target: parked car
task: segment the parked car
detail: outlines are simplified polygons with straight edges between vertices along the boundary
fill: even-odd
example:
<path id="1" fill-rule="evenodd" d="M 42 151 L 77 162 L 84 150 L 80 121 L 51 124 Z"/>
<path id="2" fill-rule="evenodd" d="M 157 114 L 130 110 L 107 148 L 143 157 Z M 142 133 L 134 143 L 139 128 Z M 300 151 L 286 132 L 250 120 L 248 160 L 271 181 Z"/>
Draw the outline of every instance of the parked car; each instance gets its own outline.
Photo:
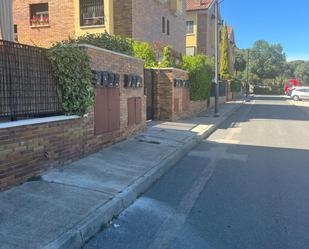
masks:
<path id="1" fill-rule="evenodd" d="M 295 100 L 295 101 L 302 100 L 309 100 L 309 87 L 296 87 L 292 90 L 291 94 L 291 98 Z"/>
<path id="2" fill-rule="evenodd" d="M 292 89 L 296 87 L 300 87 L 301 85 L 299 81 L 294 79 L 293 80 L 289 80 L 284 86 L 284 91 L 287 96 L 290 96 L 291 92 Z"/>

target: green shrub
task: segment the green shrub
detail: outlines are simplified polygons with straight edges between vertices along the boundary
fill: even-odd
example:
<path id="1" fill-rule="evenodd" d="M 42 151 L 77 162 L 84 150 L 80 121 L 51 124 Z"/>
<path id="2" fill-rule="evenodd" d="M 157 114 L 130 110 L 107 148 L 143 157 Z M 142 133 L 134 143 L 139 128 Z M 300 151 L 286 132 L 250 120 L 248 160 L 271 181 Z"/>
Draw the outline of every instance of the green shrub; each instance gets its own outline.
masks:
<path id="1" fill-rule="evenodd" d="M 90 65 L 90 59 L 85 50 L 73 44 L 64 44 L 60 43 L 48 50 L 48 57 L 51 62 L 54 76 L 56 77 L 60 85 L 61 92 L 59 93 L 64 112 L 68 115 L 84 115 L 94 103 L 94 88 L 92 84 L 93 76 Z"/>
<path id="2" fill-rule="evenodd" d="M 212 77 L 213 73 L 214 65 L 213 61 L 207 57 L 203 55 L 199 55 L 195 56 L 183 56 L 183 64 L 182 69 L 189 71 L 189 78 L 192 84 L 190 94 L 190 98 L 195 101 L 200 100 L 205 100 L 210 97 Z"/>
<path id="3" fill-rule="evenodd" d="M 74 39 L 71 39 L 67 41 L 64 41 L 64 43 L 70 43 L 87 44 L 95 46 L 113 51 L 129 55 L 133 55 L 133 42 L 131 39 L 125 38 L 118 36 L 114 36 L 107 33 L 101 33 L 99 34 L 87 34 L 83 36 L 78 37 Z"/>
<path id="4" fill-rule="evenodd" d="M 231 91 L 234 92 L 241 92 L 241 89 L 242 85 L 240 80 L 235 78 L 231 81 Z"/>
<path id="5" fill-rule="evenodd" d="M 158 65 L 158 62 L 157 62 L 155 53 L 153 49 L 149 43 L 145 42 L 134 42 L 133 45 L 133 56 L 137 58 L 139 58 L 145 60 L 145 66 L 146 68 L 159 66 Z"/>
<path id="6" fill-rule="evenodd" d="M 174 66 L 176 66 L 174 60 L 172 51 L 172 47 L 170 45 L 163 47 L 163 57 L 162 62 L 158 65 L 162 68 L 176 67 Z"/>

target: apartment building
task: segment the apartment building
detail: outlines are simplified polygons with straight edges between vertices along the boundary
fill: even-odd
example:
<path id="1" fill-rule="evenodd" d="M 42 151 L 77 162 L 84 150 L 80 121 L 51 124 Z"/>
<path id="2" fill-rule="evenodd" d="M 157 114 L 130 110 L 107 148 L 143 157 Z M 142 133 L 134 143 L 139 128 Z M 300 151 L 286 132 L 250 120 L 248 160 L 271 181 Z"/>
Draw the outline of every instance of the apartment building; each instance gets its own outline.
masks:
<path id="1" fill-rule="evenodd" d="M 189 55 L 203 54 L 211 57 L 215 57 L 215 7 L 214 0 L 186 0 L 186 14 L 187 12 L 186 21 L 186 54 Z M 219 11 L 219 21 L 220 19 L 220 9 Z"/>
<path id="2" fill-rule="evenodd" d="M 171 45 L 178 53 L 185 53 L 185 19 L 186 11 L 185 0 L 64 0 L 13 0 L 13 11 L 15 28 L 15 32 L 19 42 L 38 46 L 48 47 L 55 42 L 82 35 L 88 33 L 100 33 L 107 32 L 113 35 L 120 35 L 132 38 L 139 41 L 146 41 L 154 44 Z"/>

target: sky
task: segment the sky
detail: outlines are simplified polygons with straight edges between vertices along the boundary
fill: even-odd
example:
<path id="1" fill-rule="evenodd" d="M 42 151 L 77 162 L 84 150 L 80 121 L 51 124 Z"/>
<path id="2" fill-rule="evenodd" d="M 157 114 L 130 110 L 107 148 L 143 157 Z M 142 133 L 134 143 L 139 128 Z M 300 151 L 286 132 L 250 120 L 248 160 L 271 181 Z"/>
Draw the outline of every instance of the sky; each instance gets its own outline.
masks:
<path id="1" fill-rule="evenodd" d="M 289 61 L 298 59 L 309 60 L 309 0 L 295 0 L 291 1 L 285 0 L 224 0 L 221 4 L 221 8 L 222 18 L 230 25 L 234 27 L 236 43 L 239 48 L 246 48 L 251 47 L 256 40 L 263 39 L 271 43 L 280 43 L 284 48 L 286 54 Z"/>

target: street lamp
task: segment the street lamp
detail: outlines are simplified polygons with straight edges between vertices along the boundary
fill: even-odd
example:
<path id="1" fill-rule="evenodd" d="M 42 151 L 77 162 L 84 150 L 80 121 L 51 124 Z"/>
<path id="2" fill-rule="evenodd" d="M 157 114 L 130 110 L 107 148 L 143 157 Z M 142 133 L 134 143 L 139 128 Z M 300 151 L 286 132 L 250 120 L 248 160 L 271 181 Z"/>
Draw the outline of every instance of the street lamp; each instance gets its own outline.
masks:
<path id="1" fill-rule="evenodd" d="M 216 117 L 220 117 L 218 105 L 219 101 L 219 0 L 216 0 L 215 3 L 215 45 L 215 105 L 214 116 Z"/>
<path id="2" fill-rule="evenodd" d="M 246 71 L 247 76 L 246 85 L 245 94 L 246 92 L 246 98 L 248 98 L 249 92 L 249 75 L 250 59 L 250 53 L 262 53 L 262 51 L 255 50 L 251 50 L 251 52 L 249 48 L 247 51 L 247 71 L 246 69 L 247 73 Z"/>
<path id="3" fill-rule="evenodd" d="M 0 0 L 0 27 L 2 38 L 3 40 L 14 41 L 14 33 L 12 11 L 12 0 Z"/>

